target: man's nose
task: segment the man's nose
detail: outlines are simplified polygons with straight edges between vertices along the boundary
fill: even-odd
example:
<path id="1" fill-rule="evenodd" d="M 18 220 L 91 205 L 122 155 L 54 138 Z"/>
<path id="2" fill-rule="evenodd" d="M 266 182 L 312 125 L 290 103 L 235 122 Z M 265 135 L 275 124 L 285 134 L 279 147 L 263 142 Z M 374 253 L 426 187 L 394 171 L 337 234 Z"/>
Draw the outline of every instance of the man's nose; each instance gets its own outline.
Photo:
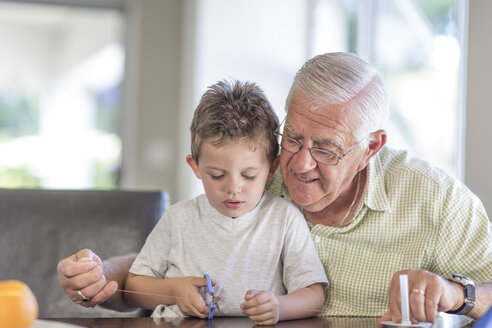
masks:
<path id="1" fill-rule="evenodd" d="M 294 154 L 292 159 L 293 163 L 293 168 L 298 172 L 305 172 L 309 171 L 313 169 L 317 166 L 317 162 L 316 161 L 313 157 L 311 153 L 310 149 L 306 148 L 307 147 L 302 147 L 302 148 L 298 153 Z"/>

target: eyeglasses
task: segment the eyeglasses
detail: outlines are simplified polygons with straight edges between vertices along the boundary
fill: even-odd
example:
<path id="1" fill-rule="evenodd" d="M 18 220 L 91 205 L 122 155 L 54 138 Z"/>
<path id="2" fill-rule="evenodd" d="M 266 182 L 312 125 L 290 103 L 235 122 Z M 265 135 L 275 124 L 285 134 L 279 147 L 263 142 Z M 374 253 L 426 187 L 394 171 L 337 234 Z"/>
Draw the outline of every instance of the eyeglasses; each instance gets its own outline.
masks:
<path id="1" fill-rule="evenodd" d="M 309 150 L 311 155 L 315 161 L 321 164 L 334 166 L 338 164 L 340 160 L 350 153 L 355 146 L 353 147 L 344 154 L 340 155 L 332 151 L 324 149 L 313 147 L 310 148 L 303 145 L 300 141 L 287 136 L 277 132 L 274 134 L 282 138 L 279 144 L 281 148 L 293 154 L 300 152 L 303 147 Z"/>
<path id="2" fill-rule="evenodd" d="M 280 136 L 281 140 L 279 144 L 281 148 L 292 154 L 296 154 L 301 151 L 303 147 L 309 150 L 311 155 L 316 162 L 320 164 L 335 166 L 336 165 L 359 144 L 367 138 L 364 138 L 356 143 L 355 145 L 344 154 L 340 155 L 335 152 L 325 149 L 314 147 L 306 147 L 298 140 L 290 137 L 278 132 L 278 130 L 274 132 L 277 137 Z M 285 120 L 285 117 L 282 122 L 282 124 Z M 277 128 L 280 129 L 280 126 Z"/>

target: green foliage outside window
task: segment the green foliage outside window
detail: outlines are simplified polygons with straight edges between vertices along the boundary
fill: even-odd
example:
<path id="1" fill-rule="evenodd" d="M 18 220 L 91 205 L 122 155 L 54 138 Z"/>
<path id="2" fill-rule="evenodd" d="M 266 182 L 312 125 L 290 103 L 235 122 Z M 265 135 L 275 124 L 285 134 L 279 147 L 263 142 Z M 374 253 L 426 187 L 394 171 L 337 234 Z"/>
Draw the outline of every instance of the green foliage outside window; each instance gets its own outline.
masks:
<path id="1" fill-rule="evenodd" d="M 0 179 L 2 188 L 40 188 L 40 179 L 31 173 L 28 167 L 22 166 L 23 167 L 7 168 L 0 168 Z"/>
<path id="2" fill-rule="evenodd" d="M 422 11 L 430 22 L 434 27 L 436 33 L 445 35 L 449 34 L 448 27 L 448 23 L 453 14 L 455 16 L 455 6 L 456 0 L 414 0 L 416 4 L 420 7 Z"/>
<path id="3" fill-rule="evenodd" d="M 39 119 L 39 100 L 37 96 L 31 96 L 23 95 L 15 98 L 5 98 L 0 96 L 0 141 L 22 136 L 24 136 L 38 133 Z"/>

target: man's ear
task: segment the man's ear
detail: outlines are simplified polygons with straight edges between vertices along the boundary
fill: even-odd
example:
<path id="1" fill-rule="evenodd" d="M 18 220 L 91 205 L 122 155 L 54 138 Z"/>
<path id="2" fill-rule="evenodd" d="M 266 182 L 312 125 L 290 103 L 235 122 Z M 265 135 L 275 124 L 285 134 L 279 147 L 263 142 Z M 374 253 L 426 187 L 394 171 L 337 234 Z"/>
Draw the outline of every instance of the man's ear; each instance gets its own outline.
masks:
<path id="1" fill-rule="evenodd" d="M 375 132 L 371 133 L 368 147 L 367 146 L 366 152 L 362 161 L 359 166 L 359 171 L 364 169 L 367 165 L 368 164 L 370 159 L 379 152 L 379 151 L 386 143 L 387 138 L 387 134 L 385 130 L 382 129 Z"/>
<path id="2" fill-rule="evenodd" d="M 267 179 L 271 179 L 273 176 L 279 165 L 280 157 L 281 156 L 277 156 L 274 161 L 273 161 L 271 166 L 270 169 Z"/>
<path id="3" fill-rule="evenodd" d="M 190 154 L 186 156 L 186 161 L 189 166 L 190 166 L 193 171 L 195 175 L 198 179 L 202 179 L 201 178 L 198 168 L 198 164 L 197 163 L 191 154 Z"/>

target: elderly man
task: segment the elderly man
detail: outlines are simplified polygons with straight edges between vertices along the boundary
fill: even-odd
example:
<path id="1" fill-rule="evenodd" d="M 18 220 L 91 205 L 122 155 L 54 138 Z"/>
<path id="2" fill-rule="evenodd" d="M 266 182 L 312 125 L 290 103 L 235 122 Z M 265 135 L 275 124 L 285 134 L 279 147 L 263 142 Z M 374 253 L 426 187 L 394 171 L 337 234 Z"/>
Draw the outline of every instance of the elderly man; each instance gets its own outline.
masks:
<path id="1" fill-rule="evenodd" d="M 325 292 L 325 303 L 322 316 L 382 316 L 381 320 L 401 321 L 398 276 L 407 273 L 409 281 L 410 316 L 413 322 L 435 321 L 437 311 L 462 314 L 478 319 L 492 304 L 492 289 L 489 280 L 492 275 L 492 243 L 490 222 L 480 201 L 460 182 L 443 171 L 410 156 L 405 151 L 395 151 L 385 147 L 387 135 L 383 128 L 387 115 L 387 99 L 384 84 L 378 72 L 358 56 L 346 53 L 329 53 L 309 59 L 297 73 L 286 102 L 287 116 L 278 133 L 281 143 L 280 168 L 268 186 L 268 191 L 287 197 L 300 208 L 305 217 L 330 282 Z M 101 305 L 122 310 L 125 304 L 120 292 L 115 294 L 118 284 L 122 286 L 133 256 L 110 259 L 103 265 L 97 256 L 87 249 L 59 262 L 58 270 L 62 287 L 73 300 L 85 306 Z M 81 293 L 90 300 L 81 302 Z"/>

